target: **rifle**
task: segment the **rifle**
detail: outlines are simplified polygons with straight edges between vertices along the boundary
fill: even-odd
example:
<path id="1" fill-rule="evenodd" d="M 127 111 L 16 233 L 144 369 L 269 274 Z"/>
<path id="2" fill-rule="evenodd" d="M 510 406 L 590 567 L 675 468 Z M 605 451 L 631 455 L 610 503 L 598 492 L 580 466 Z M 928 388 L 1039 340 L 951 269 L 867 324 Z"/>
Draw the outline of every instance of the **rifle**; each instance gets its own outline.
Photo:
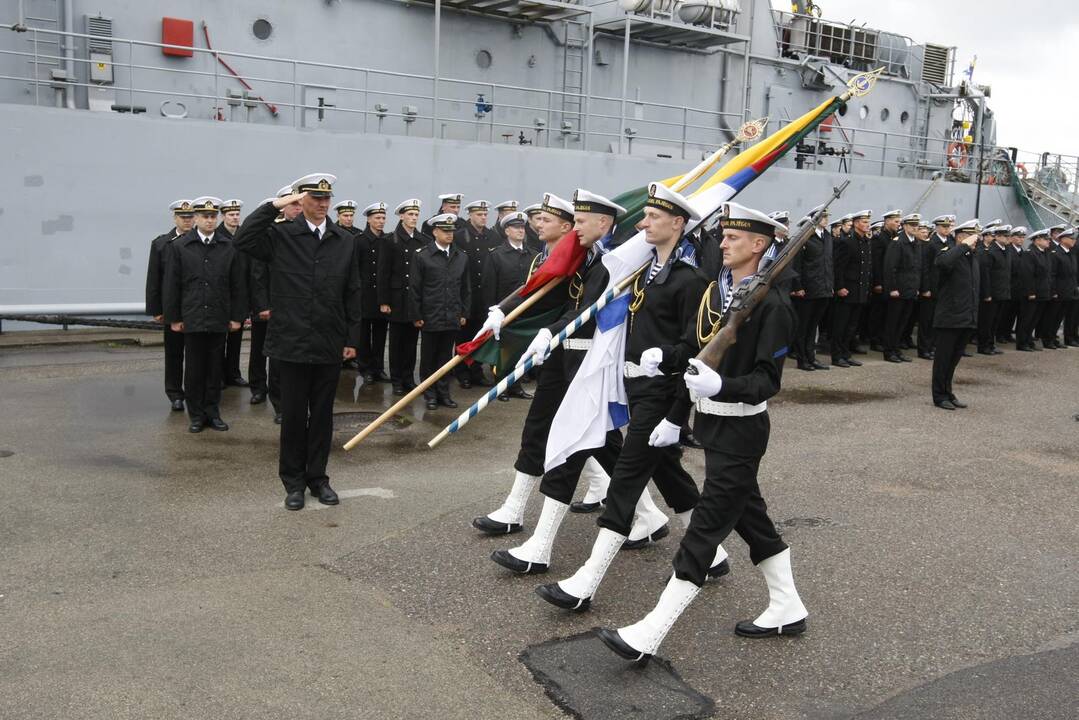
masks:
<path id="1" fill-rule="evenodd" d="M 727 310 L 722 317 L 717 330 L 712 333 L 708 341 L 698 354 L 696 358 L 716 370 L 728 349 L 736 343 L 738 330 L 747 320 L 755 309 L 764 299 L 771 287 L 814 233 L 820 218 L 832 203 L 841 196 L 850 183 L 849 179 L 834 189 L 828 201 L 814 209 L 808 215 L 809 221 L 804 223 L 795 235 L 767 268 L 753 277 L 749 283 L 738 288 Z M 690 366 L 686 372 L 697 374 L 696 367 Z"/>

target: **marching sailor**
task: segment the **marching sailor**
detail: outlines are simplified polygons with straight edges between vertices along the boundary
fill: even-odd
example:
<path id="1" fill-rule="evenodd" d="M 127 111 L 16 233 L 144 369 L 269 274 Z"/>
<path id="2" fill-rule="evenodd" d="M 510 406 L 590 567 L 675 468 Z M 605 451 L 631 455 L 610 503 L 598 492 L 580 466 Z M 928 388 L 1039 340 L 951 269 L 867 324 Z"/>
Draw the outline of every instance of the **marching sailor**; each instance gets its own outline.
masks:
<path id="1" fill-rule="evenodd" d="M 655 608 L 639 622 L 618 629 L 600 628 L 599 638 L 620 656 L 633 660 L 650 659 L 682 611 L 692 602 L 707 578 L 720 544 L 733 529 L 749 544 L 751 559 L 763 573 L 768 589 L 769 605 L 757 618 L 737 623 L 735 633 L 752 638 L 802 633 L 806 628 L 807 612 L 794 585 L 789 550 L 770 519 L 756 479 L 760 462 L 767 448 L 770 427 L 766 401 L 779 391 L 784 357 L 793 338 L 796 320 L 788 298 L 773 286 L 754 311 L 751 321 L 741 326 L 737 343 L 728 348 L 717 371 L 694 358 L 689 361 L 696 370 L 683 375 L 690 396 L 681 395 L 678 407 L 667 419 L 676 424 L 688 413 L 691 399 L 696 405 L 695 433 L 706 449 L 704 488 L 673 562 L 674 571 Z M 697 341 L 703 347 L 713 336 L 736 290 L 754 277 L 779 225 L 760 212 L 731 203 L 725 209 L 723 227 L 724 268 L 717 283 L 712 283 L 701 302 Z"/>

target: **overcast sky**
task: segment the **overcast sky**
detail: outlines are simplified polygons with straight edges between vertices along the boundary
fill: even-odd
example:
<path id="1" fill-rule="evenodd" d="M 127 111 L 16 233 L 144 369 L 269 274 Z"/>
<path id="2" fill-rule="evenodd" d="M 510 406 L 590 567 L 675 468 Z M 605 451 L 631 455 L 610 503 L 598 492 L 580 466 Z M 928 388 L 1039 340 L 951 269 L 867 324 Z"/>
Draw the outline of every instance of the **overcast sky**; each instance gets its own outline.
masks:
<path id="1" fill-rule="evenodd" d="M 1079 5 L 1070 0 L 983 0 L 974 3 L 955 0 L 891 0 L 882 3 L 865 0 L 819 0 L 823 19 L 860 24 L 909 36 L 917 43 L 929 43 L 956 47 L 956 75 L 965 70 L 974 54 L 978 56 L 973 83 L 992 85 L 990 104 L 998 121 L 998 144 L 1028 151 L 1079 155 Z M 775 9 L 790 10 L 790 1 L 771 0 Z"/>

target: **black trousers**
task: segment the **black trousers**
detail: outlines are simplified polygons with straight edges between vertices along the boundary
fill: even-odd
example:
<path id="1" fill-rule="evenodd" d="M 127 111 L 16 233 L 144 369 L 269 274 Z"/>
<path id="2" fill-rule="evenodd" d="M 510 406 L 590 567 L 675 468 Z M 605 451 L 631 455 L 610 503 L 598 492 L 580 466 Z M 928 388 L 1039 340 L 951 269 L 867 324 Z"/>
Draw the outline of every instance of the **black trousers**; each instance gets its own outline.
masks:
<path id="1" fill-rule="evenodd" d="M 267 357 L 264 353 L 264 349 L 268 325 L 268 321 L 253 321 L 251 327 L 250 352 L 248 366 L 248 378 L 251 394 L 266 394 L 275 410 L 280 411 L 280 383 L 279 368 L 276 361 Z M 267 374 L 267 363 L 270 367 Z"/>
<path id="2" fill-rule="evenodd" d="M 224 349 L 226 333 L 192 332 L 184 334 L 185 371 L 184 376 L 184 393 L 188 414 L 194 420 L 207 420 L 220 417 L 219 405 L 223 380 L 223 365 L 221 360 Z"/>
<path id="3" fill-rule="evenodd" d="M 618 431 L 608 432 L 604 447 L 574 454 L 562 465 L 545 474 L 544 465 L 547 438 L 555 415 L 565 395 L 569 382 L 564 369 L 564 350 L 560 347 L 554 350 L 539 370 L 536 390 L 528 410 L 522 431 L 520 449 L 514 466 L 516 471 L 535 476 L 543 476 L 541 492 L 545 483 L 548 491 L 544 494 L 569 504 L 584 464 L 589 456 L 595 457 L 608 474 L 613 474 L 615 463 L 622 446 L 622 437 Z M 565 496 L 565 487 L 569 487 L 569 498 Z"/>
<path id="4" fill-rule="evenodd" d="M 874 294 L 871 289 L 867 308 L 863 310 L 862 323 L 862 337 L 871 343 L 883 345 L 886 325 L 888 296 L 882 292 Z"/>
<path id="5" fill-rule="evenodd" d="M 384 372 L 384 360 L 388 325 L 388 321 L 382 318 L 370 319 L 366 318 L 361 321 L 361 338 L 358 350 L 358 361 L 362 369 L 367 372 Z"/>
<path id="6" fill-rule="evenodd" d="M 920 297 L 917 302 L 918 316 L 917 350 L 919 355 L 925 355 L 933 352 L 935 348 L 933 321 L 936 302 L 935 298 Z"/>
<path id="7" fill-rule="evenodd" d="M 831 348 L 832 360 L 849 359 L 851 355 L 851 345 L 858 327 L 859 319 L 865 306 L 864 304 L 855 304 L 840 300 L 834 304 L 832 309 L 833 317 Z"/>
<path id="8" fill-rule="evenodd" d="M 977 325 L 977 342 L 979 351 L 991 351 L 995 345 L 997 318 L 999 305 L 994 299 L 993 301 L 980 301 Z"/>
<path id="9" fill-rule="evenodd" d="M 900 343 L 906 331 L 907 324 L 914 310 L 915 300 L 889 297 L 886 306 L 886 323 L 883 344 L 885 354 L 898 353 L 900 349 Z"/>
<path id="10" fill-rule="evenodd" d="M 703 491 L 673 561 L 674 573 L 680 579 L 702 586 L 715 555 L 718 545 L 724 541 L 732 530 L 736 531 L 748 545 L 752 562 L 756 564 L 787 549 L 787 544 L 783 541 L 769 515 L 758 484 L 757 476 L 760 457 L 738 457 L 705 449 L 705 477 Z"/>
<path id="11" fill-rule="evenodd" d="M 222 372 L 224 380 L 232 380 L 242 377 L 240 370 L 240 360 L 243 332 L 243 326 L 238 330 L 228 332 L 225 344 L 224 353 L 222 357 Z"/>
<path id="12" fill-rule="evenodd" d="M 1016 321 L 1017 300 L 1005 300 L 998 306 L 995 332 L 996 342 L 1007 342 L 1012 336 Z"/>
<path id="13" fill-rule="evenodd" d="M 388 329 L 390 375 L 393 384 L 402 386 L 407 389 L 415 388 L 415 376 L 417 353 L 417 343 L 419 331 L 411 322 L 390 322 Z"/>
<path id="14" fill-rule="evenodd" d="M 795 307 L 798 319 L 798 324 L 794 344 L 798 356 L 803 363 L 813 363 L 816 359 L 816 339 L 817 329 L 830 303 L 830 298 L 817 298 L 813 299 L 795 299 Z"/>
<path id="15" fill-rule="evenodd" d="M 444 364 L 452 358 L 458 331 L 456 329 L 445 331 L 422 331 L 421 336 L 420 361 L 420 370 L 422 378 L 426 379 Z M 425 398 L 429 400 L 442 399 L 450 399 L 449 383 L 448 376 L 444 375 L 431 387 L 424 391 Z"/>
<path id="16" fill-rule="evenodd" d="M 165 377 L 165 388 L 166 394 L 170 400 L 184 399 L 184 358 L 185 338 L 183 332 L 174 332 L 167 322 L 164 329 Z"/>
<path id="17" fill-rule="evenodd" d="M 461 363 L 454 369 L 454 376 L 461 382 L 469 381 L 473 384 L 480 384 L 485 382 L 482 364 L 477 362 L 469 364 Z M 458 331 L 457 340 L 458 344 L 471 341 L 486 319 L 486 313 L 481 317 L 470 317 L 462 328 Z"/>
<path id="18" fill-rule="evenodd" d="M 955 396 L 953 390 L 953 380 L 955 371 L 961 359 L 965 348 L 973 332 L 972 328 L 937 328 L 935 332 L 937 345 L 933 362 L 932 377 L 932 395 L 934 403 L 939 403 L 945 400 L 953 400 Z"/>
<path id="19" fill-rule="evenodd" d="M 698 488 L 690 475 L 681 465 L 682 450 L 678 444 L 661 448 L 652 447 L 648 443 L 650 434 L 670 410 L 674 396 L 674 392 L 658 395 L 651 394 L 641 397 L 629 396 L 630 420 L 621 452 L 618 457 L 608 490 L 605 510 L 597 521 L 599 527 L 606 528 L 622 535 L 628 535 L 633 521 L 635 507 L 650 479 L 654 480 L 667 505 L 675 512 L 683 512 L 696 506 L 700 496 Z"/>
<path id="20" fill-rule="evenodd" d="M 1050 299 L 1045 303 L 1045 307 L 1042 314 L 1040 322 L 1037 327 L 1038 335 L 1044 344 L 1047 342 L 1051 343 L 1055 341 L 1063 318 L 1063 305 L 1061 299 Z"/>
<path id="21" fill-rule="evenodd" d="M 1065 343 L 1079 341 L 1079 300 L 1063 300 L 1064 329 L 1064 339 Z"/>
<path id="22" fill-rule="evenodd" d="M 1018 301 L 1018 316 L 1016 330 L 1016 344 L 1017 348 L 1033 346 L 1035 329 L 1038 327 L 1047 301 L 1031 300 L 1023 298 Z"/>
<path id="23" fill-rule="evenodd" d="M 281 403 L 282 421 L 280 433 L 279 476 L 287 492 L 301 492 L 306 488 L 316 489 L 328 481 L 326 469 L 333 433 L 333 408 L 341 367 L 339 362 L 329 364 L 297 363 L 278 360 L 281 382 Z"/>

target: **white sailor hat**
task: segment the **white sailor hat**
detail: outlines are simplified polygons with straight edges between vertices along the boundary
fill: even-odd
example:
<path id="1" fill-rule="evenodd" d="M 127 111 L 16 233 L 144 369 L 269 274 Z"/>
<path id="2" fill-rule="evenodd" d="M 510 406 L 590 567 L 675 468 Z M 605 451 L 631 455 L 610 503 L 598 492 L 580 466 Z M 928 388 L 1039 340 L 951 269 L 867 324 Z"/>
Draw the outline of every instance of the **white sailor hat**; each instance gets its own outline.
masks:
<path id="1" fill-rule="evenodd" d="M 997 234 L 1010 234 L 1013 227 L 1009 224 L 1002 224 L 1004 225 L 999 225 L 996 229 Z"/>
<path id="2" fill-rule="evenodd" d="M 192 205 L 194 212 L 198 213 L 207 212 L 211 212 L 215 213 L 219 212 L 222 202 L 219 198 L 211 196 L 202 196 L 192 200 Z"/>
<path id="3" fill-rule="evenodd" d="M 352 200 L 346 200 L 335 204 L 333 209 L 337 212 L 338 215 L 345 213 L 350 213 L 354 214 L 356 210 L 356 203 Z"/>
<path id="4" fill-rule="evenodd" d="M 1076 227 L 1068 227 L 1059 234 L 1057 238 L 1064 237 L 1076 237 Z"/>
<path id="5" fill-rule="evenodd" d="M 1066 224 L 1059 224 L 1049 227 L 1048 230 L 1050 232 L 1059 231 L 1063 231 L 1067 227 Z"/>
<path id="6" fill-rule="evenodd" d="M 395 214 L 399 215 L 407 211 L 414 210 L 418 212 L 421 208 L 422 204 L 420 200 L 416 198 L 411 198 L 403 201 L 396 206 L 395 210 Z"/>
<path id="7" fill-rule="evenodd" d="M 995 228 L 1003 223 L 1000 218 L 996 218 L 983 225 L 983 228 L 987 229 L 990 228 Z"/>
<path id="8" fill-rule="evenodd" d="M 364 216 L 369 216 L 373 214 L 382 213 L 386 213 L 386 204 L 383 202 L 375 202 L 364 208 L 362 212 Z"/>
<path id="9" fill-rule="evenodd" d="M 870 229 L 878 229 L 882 227 L 884 221 L 882 220 L 878 220 L 873 222 L 870 224 Z"/>
<path id="10" fill-rule="evenodd" d="M 1026 236 L 1029 230 L 1024 226 L 1019 226 L 1015 226 L 1011 229 L 1010 236 Z"/>
<path id="11" fill-rule="evenodd" d="M 908 224 L 920 224 L 922 219 L 920 213 L 910 213 L 902 218 L 901 222 L 905 225 Z"/>
<path id="12" fill-rule="evenodd" d="M 294 192 L 307 192 L 312 197 L 332 197 L 332 185 L 338 179 L 334 175 L 323 173 L 313 173 L 300 178 L 293 183 Z"/>
<path id="13" fill-rule="evenodd" d="M 522 208 L 521 211 L 523 212 L 530 218 L 534 215 L 542 211 L 542 203 L 535 203 Z"/>
<path id="14" fill-rule="evenodd" d="M 427 223 L 432 229 L 443 230 L 453 232 L 456 228 L 456 224 L 457 216 L 453 213 L 441 213 L 429 219 Z"/>
<path id="15" fill-rule="evenodd" d="M 259 204 L 260 206 L 267 203 L 271 203 L 271 204 L 278 198 L 276 197 L 270 197 L 262 200 Z"/>
<path id="16" fill-rule="evenodd" d="M 1051 229 L 1042 229 L 1029 234 L 1028 236 L 1031 240 L 1035 240 L 1041 238 L 1048 238 L 1050 234 Z"/>
<path id="17" fill-rule="evenodd" d="M 495 206 L 496 210 L 502 211 L 505 210 L 511 210 L 516 211 L 518 206 L 517 200 L 507 200 L 503 201 Z"/>
<path id="18" fill-rule="evenodd" d="M 902 217 L 902 209 L 894 209 L 886 212 L 881 215 L 881 219 L 886 219 L 894 217 Z"/>
<path id="19" fill-rule="evenodd" d="M 616 217 L 626 212 L 625 208 L 602 196 L 595 194 L 583 189 L 578 188 L 573 194 L 574 212 L 595 213 L 604 214 Z"/>
<path id="20" fill-rule="evenodd" d="M 475 200 L 467 204 L 465 209 L 469 212 L 480 211 L 485 211 L 489 210 L 490 204 L 485 200 Z"/>
<path id="21" fill-rule="evenodd" d="M 932 230 L 934 226 L 927 222 L 920 222 L 919 224 L 919 228 L 927 230 Z"/>
<path id="22" fill-rule="evenodd" d="M 769 217 L 786 226 L 789 226 L 790 216 L 789 211 L 785 210 L 776 210 L 768 213 Z"/>
<path id="23" fill-rule="evenodd" d="M 870 219 L 872 216 L 872 211 L 867 209 L 866 210 L 862 210 L 851 213 L 851 219 L 862 219 L 860 218 Z"/>
<path id="24" fill-rule="evenodd" d="M 243 205 L 242 201 L 238 199 L 231 199 L 223 202 L 219 210 L 223 213 L 233 211 L 240 211 Z"/>
<path id="25" fill-rule="evenodd" d="M 931 222 L 935 225 L 949 225 L 954 224 L 956 220 L 956 216 L 952 214 L 946 214 L 935 217 Z"/>
<path id="26" fill-rule="evenodd" d="M 504 228 L 511 226 L 519 226 L 523 227 L 528 222 L 528 216 L 524 213 L 519 211 L 508 214 L 499 221 L 499 224 Z"/>
<path id="27" fill-rule="evenodd" d="M 724 230 L 742 230 L 767 236 L 771 238 L 775 237 L 776 230 L 786 231 L 787 227 L 764 213 L 735 203 L 725 203 L 721 209 L 722 217 L 721 224 Z"/>
<path id="28" fill-rule="evenodd" d="M 557 217 L 562 220 L 572 223 L 574 219 L 574 207 L 572 203 L 552 193 L 544 193 L 542 202 L 540 206 L 541 210 Z"/>
<path id="29" fill-rule="evenodd" d="M 294 187 L 291 183 L 279 189 L 276 194 L 278 198 L 293 194 L 295 192 Z"/>
<path id="30" fill-rule="evenodd" d="M 644 206 L 655 208 L 674 215 L 682 217 L 688 222 L 700 220 L 700 214 L 694 210 L 686 198 L 659 182 L 651 182 L 648 187 L 648 196 Z"/>
<path id="31" fill-rule="evenodd" d="M 833 220 L 829 223 L 829 227 L 836 227 L 841 225 L 848 218 L 844 217 L 838 217 Z"/>
<path id="32" fill-rule="evenodd" d="M 842 223 L 853 220 L 855 214 L 851 213 L 848 213 L 839 218 L 839 222 Z"/>
<path id="33" fill-rule="evenodd" d="M 169 209 L 175 214 L 180 215 L 191 215 L 194 211 L 192 207 L 193 204 L 191 200 L 187 199 L 180 199 L 173 202 L 169 205 Z"/>
<path id="34" fill-rule="evenodd" d="M 971 219 L 955 226 L 954 230 L 955 234 L 966 233 L 982 233 L 982 227 L 977 219 Z"/>
<path id="35" fill-rule="evenodd" d="M 819 205 L 809 210 L 798 222 L 796 226 L 800 227 L 812 221 L 815 214 L 821 211 L 821 218 L 828 218 L 829 214 L 828 209 L 822 205 Z"/>
<path id="36" fill-rule="evenodd" d="M 442 203 L 448 202 L 460 204 L 464 195 L 460 193 L 445 193 L 437 196 L 437 199 Z"/>

